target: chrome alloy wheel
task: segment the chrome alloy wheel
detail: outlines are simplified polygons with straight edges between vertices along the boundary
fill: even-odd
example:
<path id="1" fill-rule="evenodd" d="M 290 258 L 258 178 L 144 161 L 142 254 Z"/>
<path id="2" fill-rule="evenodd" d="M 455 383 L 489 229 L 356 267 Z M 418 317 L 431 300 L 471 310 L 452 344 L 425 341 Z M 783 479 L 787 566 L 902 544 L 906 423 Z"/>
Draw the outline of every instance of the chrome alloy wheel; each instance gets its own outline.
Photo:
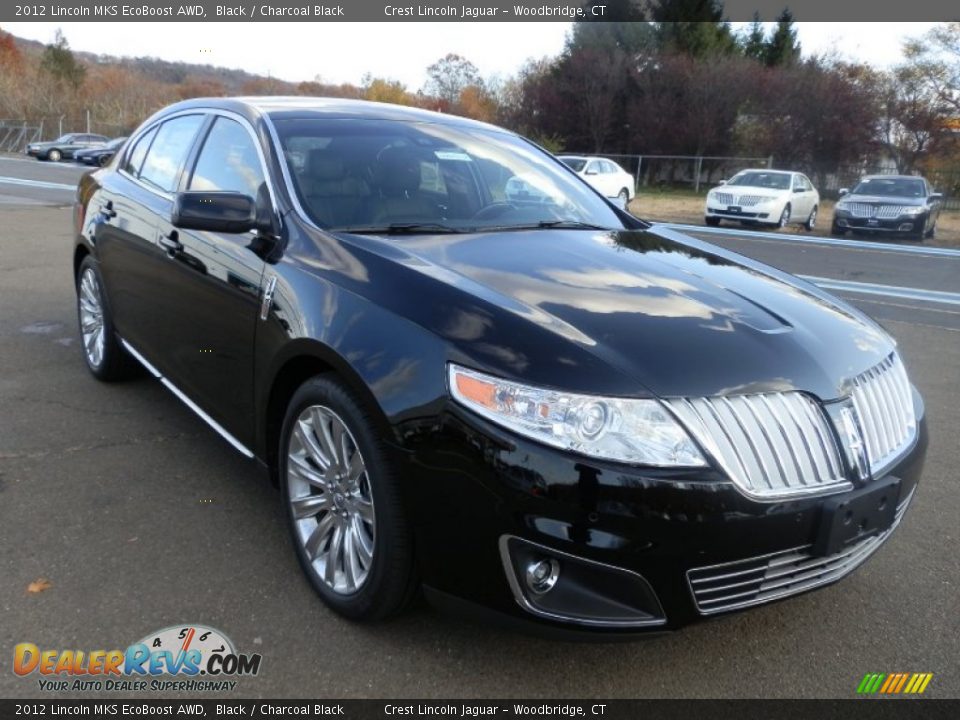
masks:
<path id="1" fill-rule="evenodd" d="M 365 584 L 372 564 L 375 545 L 375 520 L 373 499 L 365 463 L 353 436 L 341 418 L 329 408 L 315 405 L 302 410 L 294 425 L 287 450 L 287 493 L 297 537 L 316 576 L 335 592 L 344 595 L 354 594 Z"/>
<path id="2" fill-rule="evenodd" d="M 79 306 L 80 326 L 86 359 L 92 368 L 99 368 L 103 360 L 105 344 L 105 336 L 103 310 L 103 305 L 99 285 L 93 270 L 88 267 L 81 275 L 79 290 Z"/>

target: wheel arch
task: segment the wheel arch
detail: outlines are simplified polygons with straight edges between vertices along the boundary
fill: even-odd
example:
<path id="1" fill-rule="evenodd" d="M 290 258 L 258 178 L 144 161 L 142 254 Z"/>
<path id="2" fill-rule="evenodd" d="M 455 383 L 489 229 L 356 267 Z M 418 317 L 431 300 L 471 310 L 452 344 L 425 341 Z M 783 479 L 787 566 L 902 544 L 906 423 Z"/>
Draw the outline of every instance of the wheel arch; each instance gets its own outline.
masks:
<path id="1" fill-rule="evenodd" d="M 356 395 L 358 399 L 369 412 L 379 433 L 389 441 L 392 431 L 386 415 L 373 393 L 361 377 L 342 356 L 325 344 L 315 340 L 301 339 L 293 341 L 276 364 L 276 369 L 270 373 L 261 404 L 262 411 L 258 413 L 260 420 L 257 434 L 259 455 L 263 458 L 270 472 L 271 479 L 276 483 L 278 479 L 277 473 L 278 447 L 285 413 L 291 399 L 298 388 L 309 379 L 322 374 L 334 376 Z"/>

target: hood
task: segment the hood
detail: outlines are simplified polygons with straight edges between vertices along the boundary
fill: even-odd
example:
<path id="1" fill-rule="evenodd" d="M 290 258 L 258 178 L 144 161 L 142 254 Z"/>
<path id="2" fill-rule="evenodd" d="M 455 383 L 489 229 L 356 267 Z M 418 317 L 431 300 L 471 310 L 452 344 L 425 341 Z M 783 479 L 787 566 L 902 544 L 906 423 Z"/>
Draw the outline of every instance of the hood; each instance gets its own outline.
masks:
<path id="1" fill-rule="evenodd" d="M 725 192 L 736 195 L 765 195 L 774 196 L 790 192 L 790 188 L 781 189 L 759 186 L 735 185 L 720 185 L 710 190 L 717 192 Z"/>
<path id="2" fill-rule="evenodd" d="M 911 197 L 903 196 L 879 196 L 854 194 L 850 193 L 841 198 L 839 202 L 855 202 L 871 204 L 909 206 L 921 206 L 926 205 L 926 198 Z"/>
<path id="3" fill-rule="evenodd" d="M 644 389 L 662 397 L 696 396 L 800 389 L 827 400 L 841 396 L 846 381 L 884 359 L 895 347 L 888 335 L 858 312 L 811 285 L 708 244 L 667 230 L 607 232 L 557 229 L 387 238 L 391 254 L 407 256 L 407 265 L 513 316 L 498 324 L 496 316 L 459 345 L 468 355 L 493 347 L 505 355 L 543 356 L 548 350 L 542 345 L 544 334 L 580 347 L 633 381 L 633 391 Z M 485 366 L 496 367 L 496 354 L 482 358 Z M 515 368 L 503 367 L 504 374 L 519 375 Z M 517 316 L 524 320 L 518 333 Z M 468 337 L 452 331 L 451 337 Z"/>

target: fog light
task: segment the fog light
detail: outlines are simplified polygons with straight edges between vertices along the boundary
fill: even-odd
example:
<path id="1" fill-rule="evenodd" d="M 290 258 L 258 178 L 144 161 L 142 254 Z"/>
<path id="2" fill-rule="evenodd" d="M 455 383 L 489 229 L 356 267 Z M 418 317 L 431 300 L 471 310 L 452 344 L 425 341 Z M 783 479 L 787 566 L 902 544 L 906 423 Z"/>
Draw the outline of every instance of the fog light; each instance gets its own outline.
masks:
<path id="1" fill-rule="evenodd" d="M 552 589 L 556 583 L 559 577 L 559 563 L 553 558 L 533 559 L 526 567 L 525 577 L 527 585 L 531 591 L 537 594 L 542 594 L 546 593 Z"/>

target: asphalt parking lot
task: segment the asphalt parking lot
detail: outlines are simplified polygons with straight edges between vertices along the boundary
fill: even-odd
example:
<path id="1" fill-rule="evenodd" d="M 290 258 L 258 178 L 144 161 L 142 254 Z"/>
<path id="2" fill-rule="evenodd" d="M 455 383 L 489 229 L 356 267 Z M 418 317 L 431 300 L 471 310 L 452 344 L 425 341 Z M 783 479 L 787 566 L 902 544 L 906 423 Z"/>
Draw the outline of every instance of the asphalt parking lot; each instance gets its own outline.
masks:
<path id="1" fill-rule="evenodd" d="M 192 621 L 224 630 L 240 651 L 263 654 L 260 676 L 243 679 L 232 697 L 590 697 L 851 697 L 866 672 L 933 672 L 926 697 L 960 697 L 960 385 L 960 305 L 951 300 L 960 290 L 960 256 L 797 244 L 770 238 L 701 235 L 793 272 L 850 283 L 841 294 L 880 320 L 898 341 L 912 378 L 926 399 L 931 441 L 924 481 L 901 527 L 871 561 L 838 585 L 770 606 L 708 622 L 667 637 L 619 644 L 575 644 L 528 637 L 446 616 L 422 605 L 400 619 L 373 626 L 353 625 L 324 608 L 301 575 L 282 524 L 279 496 L 260 473 L 158 383 L 146 377 L 115 385 L 100 384 L 88 374 L 80 354 L 72 285 L 69 189 L 81 172 L 69 166 L 0 159 L 0 623 L 0 697 L 44 697 L 35 677 L 19 678 L 9 670 L 14 644 L 28 641 L 48 649 L 122 649 L 156 629 Z M 941 295 L 885 295 L 874 287 L 933 290 Z M 51 584 L 44 592 L 30 593 L 27 586 L 42 577 Z"/>

